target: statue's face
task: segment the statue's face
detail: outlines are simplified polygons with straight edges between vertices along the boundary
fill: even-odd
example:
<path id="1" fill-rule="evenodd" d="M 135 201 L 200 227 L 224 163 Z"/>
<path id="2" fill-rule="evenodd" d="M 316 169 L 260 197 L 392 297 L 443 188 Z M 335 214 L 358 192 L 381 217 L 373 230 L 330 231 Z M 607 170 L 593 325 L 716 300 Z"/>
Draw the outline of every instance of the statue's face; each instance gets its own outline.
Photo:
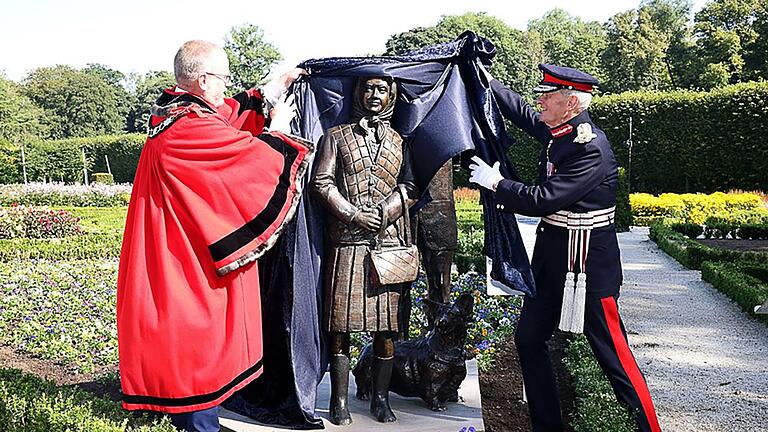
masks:
<path id="1" fill-rule="evenodd" d="M 364 108 L 373 113 L 379 113 L 385 109 L 390 102 L 390 84 L 385 80 L 378 78 L 373 78 L 366 81 L 362 88 L 362 104 Z"/>

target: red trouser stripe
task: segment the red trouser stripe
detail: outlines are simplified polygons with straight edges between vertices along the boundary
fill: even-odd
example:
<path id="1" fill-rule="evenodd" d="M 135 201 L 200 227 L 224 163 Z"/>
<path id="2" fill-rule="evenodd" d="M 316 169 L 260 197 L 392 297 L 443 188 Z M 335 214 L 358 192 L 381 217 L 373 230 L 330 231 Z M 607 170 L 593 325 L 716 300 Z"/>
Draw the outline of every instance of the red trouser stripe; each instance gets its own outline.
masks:
<path id="1" fill-rule="evenodd" d="M 643 411 L 652 431 L 657 432 L 661 431 L 650 394 L 645 381 L 630 350 L 626 339 L 621 329 L 618 310 L 616 302 L 612 296 L 601 299 L 602 305 L 609 331 L 621 365 L 630 381 L 639 398 Z"/>

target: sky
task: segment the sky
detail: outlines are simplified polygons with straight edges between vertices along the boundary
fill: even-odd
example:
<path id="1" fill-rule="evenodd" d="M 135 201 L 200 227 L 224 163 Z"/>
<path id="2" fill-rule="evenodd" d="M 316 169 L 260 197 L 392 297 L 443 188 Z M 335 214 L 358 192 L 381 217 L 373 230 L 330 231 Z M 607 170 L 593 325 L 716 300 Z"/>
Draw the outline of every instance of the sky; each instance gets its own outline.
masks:
<path id="1" fill-rule="evenodd" d="M 126 73 L 136 72 L 142 74 L 151 70 L 172 70 L 173 56 L 183 42 L 192 39 L 202 39 L 222 44 L 231 27 L 248 23 L 257 25 L 265 31 L 265 40 L 276 46 L 285 59 L 272 70 L 282 71 L 307 59 L 334 56 L 356 56 L 382 53 L 390 36 L 415 28 L 435 25 L 442 16 L 484 11 L 513 27 L 525 31 L 529 20 L 539 18 L 551 9 L 560 8 L 587 21 L 603 22 L 616 13 L 638 7 L 640 0 L 581 1 L 531 0 L 441 0 L 334 1 L 286 0 L 249 1 L 203 0 L 134 0 L 130 1 L 90 0 L 11 0 L 3 5 L 0 17 L 0 70 L 9 78 L 19 82 L 33 68 L 63 64 L 79 68 L 89 63 L 99 63 Z M 696 12 L 704 5 L 705 0 L 693 0 L 693 8 Z"/>

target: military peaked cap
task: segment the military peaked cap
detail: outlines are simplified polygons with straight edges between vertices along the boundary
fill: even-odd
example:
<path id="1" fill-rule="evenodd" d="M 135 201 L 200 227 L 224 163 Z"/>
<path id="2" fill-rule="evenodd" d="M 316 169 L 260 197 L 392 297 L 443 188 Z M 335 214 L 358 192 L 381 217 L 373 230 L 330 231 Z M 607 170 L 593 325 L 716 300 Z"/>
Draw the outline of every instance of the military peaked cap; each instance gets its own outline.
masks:
<path id="1" fill-rule="evenodd" d="M 563 89 L 568 89 L 581 91 L 591 93 L 594 87 L 598 85 L 598 80 L 591 75 L 577 69 L 546 64 L 540 64 L 539 68 L 543 73 L 543 80 L 532 90 L 537 93 L 546 93 Z"/>

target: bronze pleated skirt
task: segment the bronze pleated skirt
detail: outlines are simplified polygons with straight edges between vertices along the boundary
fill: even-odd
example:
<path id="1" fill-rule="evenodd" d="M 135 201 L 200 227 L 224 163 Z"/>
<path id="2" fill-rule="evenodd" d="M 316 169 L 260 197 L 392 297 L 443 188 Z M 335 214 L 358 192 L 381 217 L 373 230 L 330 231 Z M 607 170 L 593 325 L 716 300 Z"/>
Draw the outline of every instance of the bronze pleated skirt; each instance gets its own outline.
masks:
<path id="1" fill-rule="evenodd" d="M 334 245 L 327 248 L 324 273 L 325 309 L 326 329 L 333 332 L 390 331 L 398 332 L 401 326 L 398 306 L 404 284 L 380 285 L 371 277 L 373 270 L 369 252 L 369 247 L 365 245 Z"/>

